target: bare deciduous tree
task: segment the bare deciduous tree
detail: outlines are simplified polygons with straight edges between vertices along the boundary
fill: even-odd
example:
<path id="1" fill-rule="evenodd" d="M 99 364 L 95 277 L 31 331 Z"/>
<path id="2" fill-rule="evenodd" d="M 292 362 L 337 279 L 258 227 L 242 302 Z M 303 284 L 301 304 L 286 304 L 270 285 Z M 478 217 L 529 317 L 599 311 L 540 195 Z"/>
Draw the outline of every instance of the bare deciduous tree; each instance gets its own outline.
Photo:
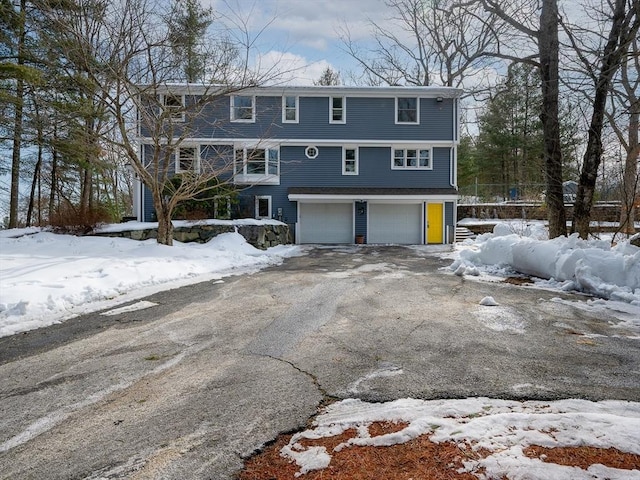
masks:
<path id="1" fill-rule="evenodd" d="M 470 4 L 463 7 L 453 0 L 440 0 L 429 2 L 418 0 L 387 0 L 386 5 L 394 13 L 389 23 L 384 25 L 371 23 L 376 47 L 369 50 L 362 49 L 351 38 L 348 30 L 343 31 L 342 38 L 344 49 L 361 67 L 366 83 L 375 84 L 439 85 L 457 87 L 466 86 L 469 91 L 485 83 L 481 77 L 487 72 L 483 69 L 493 60 L 486 53 L 493 49 L 500 28 L 493 17 L 486 14 L 480 6 Z"/>
<path id="2" fill-rule="evenodd" d="M 594 84 L 592 111 L 586 148 L 582 164 L 579 184 L 574 207 L 574 215 L 571 230 L 578 233 L 583 238 L 587 238 L 590 230 L 591 209 L 593 204 L 596 181 L 603 151 L 602 133 L 604 125 L 607 99 L 610 93 L 612 81 L 624 59 L 630 43 L 637 37 L 640 26 L 640 0 L 615 0 L 610 6 L 610 28 L 604 44 L 595 51 L 587 51 L 570 27 L 565 26 L 565 30 L 575 51 Z M 593 65 L 598 65 L 598 70 L 593 69 Z M 596 60 L 592 59 L 595 52 Z"/>
<path id="3" fill-rule="evenodd" d="M 176 92 L 172 39 L 156 3 L 145 0 L 87 0 L 75 3 L 77 19 L 92 18 L 91 31 L 87 32 L 82 21 L 73 22 L 52 8 L 46 13 L 68 47 L 69 60 L 81 66 L 86 75 L 87 89 L 109 119 L 101 137 L 106 147 L 122 153 L 138 177 L 151 193 L 158 222 L 158 242 L 170 246 L 173 242 L 172 213 L 180 202 L 210 189 L 212 179 L 220 177 L 231 170 L 233 158 L 221 157 L 197 169 L 194 164 L 181 174 L 181 182 L 170 182 L 177 170 L 176 163 L 182 160 L 180 155 L 192 147 L 185 141 L 194 134 L 198 122 L 203 122 L 202 113 L 207 104 L 225 99 L 229 94 L 265 82 L 268 74 L 255 73 L 250 67 L 252 42 L 247 41 L 245 45 L 231 44 L 224 36 L 216 56 L 207 58 L 206 68 L 211 80 L 197 85 L 185 84 Z"/>
<path id="4" fill-rule="evenodd" d="M 621 188 L 622 192 L 620 223 L 620 231 L 631 236 L 635 233 L 635 201 L 639 188 L 638 160 L 640 156 L 639 132 L 640 125 L 640 42 L 636 37 L 631 43 L 627 54 L 623 59 L 618 80 L 612 89 L 610 107 L 606 112 L 608 121 L 626 154 L 624 163 Z"/>
<path id="5" fill-rule="evenodd" d="M 542 0 L 541 8 L 528 2 L 516 5 L 509 2 L 498 0 L 480 0 L 486 10 L 499 18 L 520 35 L 537 45 L 537 52 L 520 59 L 534 64 L 539 68 L 542 87 L 542 111 L 541 116 L 543 127 L 545 169 L 546 179 L 546 199 L 548 207 L 549 234 L 551 238 L 566 234 L 566 214 L 564 208 L 562 162 L 559 109 L 559 18 L 557 0 Z M 510 52 L 511 47 L 507 47 L 508 53 L 503 52 L 501 43 L 495 55 L 513 60 L 518 60 L 517 56 Z M 539 15 L 539 23 L 535 24 L 534 17 L 536 11 Z"/>

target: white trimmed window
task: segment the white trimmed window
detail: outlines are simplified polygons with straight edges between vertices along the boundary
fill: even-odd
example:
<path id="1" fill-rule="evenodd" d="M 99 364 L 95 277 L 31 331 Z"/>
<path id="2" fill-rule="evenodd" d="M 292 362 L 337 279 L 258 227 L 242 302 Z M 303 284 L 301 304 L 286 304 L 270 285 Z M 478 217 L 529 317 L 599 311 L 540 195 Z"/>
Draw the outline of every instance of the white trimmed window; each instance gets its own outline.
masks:
<path id="1" fill-rule="evenodd" d="M 432 169 L 432 152 L 430 148 L 426 149 L 414 148 L 392 148 L 392 169 Z"/>
<path id="2" fill-rule="evenodd" d="M 299 108 L 298 107 L 298 96 L 283 96 L 282 101 L 282 123 L 298 123 Z"/>
<path id="3" fill-rule="evenodd" d="M 358 147 L 343 147 L 343 151 L 342 172 L 343 175 L 358 175 L 359 168 L 358 161 Z"/>
<path id="4" fill-rule="evenodd" d="M 333 123 L 342 124 L 346 123 L 346 97 L 329 97 L 329 123 Z"/>
<path id="5" fill-rule="evenodd" d="M 177 121 L 185 121 L 185 102 L 184 95 L 167 94 L 163 94 L 161 97 L 161 101 L 162 107 L 164 111 L 168 112 L 170 119 Z"/>
<path id="6" fill-rule="evenodd" d="M 262 184 L 279 184 L 279 148 L 264 148 L 240 147 L 235 149 L 234 162 L 235 183 Z"/>
<path id="7" fill-rule="evenodd" d="M 182 146 L 177 148 L 175 153 L 176 157 L 176 173 L 189 172 L 200 173 L 200 157 L 199 146 Z"/>
<path id="8" fill-rule="evenodd" d="M 403 124 L 419 124 L 419 99 L 416 97 L 397 97 L 395 102 L 396 104 L 396 123 Z"/>
<path id="9" fill-rule="evenodd" d="M 268 219 L 272 218 L 272 200 L 271 196 L 255 196 L 255 218 L 260 219 Z"/>
<path id="10" fill-rule="evenodd" d="M 255 122 L 255 96 L 239 95 L 233 95 L 230 100 L 231 104 L 231 121 L 236 122 L 242 122 L 251 123 Z"/>

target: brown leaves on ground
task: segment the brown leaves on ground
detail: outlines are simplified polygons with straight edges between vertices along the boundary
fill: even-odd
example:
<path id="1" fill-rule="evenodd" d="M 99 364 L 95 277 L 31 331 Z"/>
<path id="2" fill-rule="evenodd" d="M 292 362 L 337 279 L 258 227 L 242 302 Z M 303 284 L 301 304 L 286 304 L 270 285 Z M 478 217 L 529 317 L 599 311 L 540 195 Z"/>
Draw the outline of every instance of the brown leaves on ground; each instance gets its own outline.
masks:
<path id="1" fill-rule="evenodd" d="M 315 446 L 324 446 L 332 457 L 330 465 L 326 469 L 309 472 L 299 477 L 295 477 L 295 473 L 299 471 L 299 466 L 280 455 L 280 451 L 289 441 L 292 435 L 283 436 L 266 450 L 247 461 L 245 468 L 238 476 L 238 480 L 293 480 L 297 478 L 307 480 L 368 480 L 372 478 L 383 478 L 387 480 L 415 480 L 428 478 L 434 480 L 476 480 L 477 477 L 469 473 L 458 473 L 457 470 L 463 467 L 462 461 L 472 458 L 478 458 L 479 454 L 470 449 L 461 449 L 453 442 L 432 443 L 426 434 L 403 444 L 382 447 L 362 446 L 350 446 L 337 452 L 333 451 L 336 446 L 356 436 L 356 430 L 350 429 L 337 436 L 311 440 L 307 439 L 297 442 L 306 447 Z M 375 422 L 369 425 L 369 434 L 373 437 L 402 430 L 408 424 L 385 422 Z"/>
<path id="2" fill-rule="evenodd" d="M 237 476 L 238 480 L 368 480 L 372 478 L 383 478 L 387 480 L 477 480 L 477 476 L 467 472 L 460 472 L 464 461 L 476 461 L 489 455 L 487 450 L 477 450 L 450 442 L 433 443 L 426 434 L 405 443 L 385 447 L 367 446 L 350 446 L 334 452 L 336 446 L 357 436 L 356 429 L 349 429 L 339 435 L 318 439 L 304 439 L 297 442 L 305 447 L 324 446 L 332 458 L 330 465 L 325 469 L 313 471 L 298 477 L 299 465 L 280 455 L 281 449 L 290 442 L 292 434 L 282 435 L 270 446 L 247 461 L 244 470 Z M 548 448 L 533 445 L 524 449 L 526 456 L 547 462 L 586 469 L 594 463 L 617 469 L 640 469 L 640 455 L 622 452 L 614 448 L 578 447 L 562 447 Z M 405 423 L 375 422 L 369 425 L 369 434 L 373 437 L 399 431 L 406 427 Z"/>
<path id="3" fill-rule="evenodd" d="M 545 462 L 568 466 L 573 466 L 585 469 L 589 468 L 592 464 L 600 464 L 612 468 L 631 470 L 635 469 L 640 470 L 640 455 L 623 452 L 614 448 L 607 449 L 587 446 L 573 447 L 558 447 L 550 448 L 533 445 L 523 449 L 525 455 L 531 458 L 538 458 Z"/>

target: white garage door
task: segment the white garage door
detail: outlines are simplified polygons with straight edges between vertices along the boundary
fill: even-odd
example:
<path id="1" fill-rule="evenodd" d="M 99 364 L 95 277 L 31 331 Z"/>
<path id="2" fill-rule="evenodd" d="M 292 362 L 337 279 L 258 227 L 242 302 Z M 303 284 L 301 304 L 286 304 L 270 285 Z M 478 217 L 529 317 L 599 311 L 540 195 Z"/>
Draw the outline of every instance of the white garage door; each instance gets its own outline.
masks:
<path id="1" fill-rule="evenodd" d="M 418 244 L 422 243 L 422 204 L 369 204 L 369 223 L 367 243 Z"/>
<path id="2" fill-rule="evenodd" d="M 302 203 L 298 205 L 300 210 L 299 215 L 300 222 L 299 229 L 300 238 L 299 243 L 311 243 L 344 244 L 354 242 L 353 227 L 353 203 L 329 203 L 325 204 L 317 203 Z"/>

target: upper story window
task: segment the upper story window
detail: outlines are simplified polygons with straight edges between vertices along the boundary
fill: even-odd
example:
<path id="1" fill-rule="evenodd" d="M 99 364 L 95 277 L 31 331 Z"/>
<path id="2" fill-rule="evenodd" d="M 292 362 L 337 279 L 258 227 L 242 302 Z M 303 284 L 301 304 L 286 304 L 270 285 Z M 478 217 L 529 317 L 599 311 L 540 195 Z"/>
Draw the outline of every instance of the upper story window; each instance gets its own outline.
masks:
<path id="1" fill-rule="evenodd" d="M 199 147 L 195 146 L 181 146 L 176 149 L 176 173 L 189 172 L 200 173 L 200 162 Z"/>
<path id="2" fill-rule="evenodd" d="M 346 123 L 346 97 L 330 97 L 329 100 L 330 104 L 329 115 L 329 123 Z"/>
<path id="3" fill-rule="evenodd" d="M 238 122 L 255 122 L 255 96 L 237 95 L 233 95 L 231 98 L 231 121 Z"/>
<path id="4" fill-rule="evenodd" d="M 298 97 L 294 96 L 284 96 L 282 99 L 282 123 L 298 123 L 299 110 L 298 105 Z"/>
<path id="5" fill-rule="evenodd" d="M 246 183 L 279 184 L 279 148 L 259 148 L 243 147 L 235 149 L 235 154 L 234 171 L 236 183 Z"/>
<path id="6" fill-rule="evenodd" d="M 168 112 L 169 116 L 172 120 L 180 121 L 184 121 L 185 106 L 184 99 L 184 95 L 166 94 L 161 95 L 161 101 L 162 107 L 164 111 Z"/>
<path id="7" fill-rule="evenodd" d="M 359 166 L 358 163 L 358 148 L 349 148 L 345 147 L 343 150 L 342 175 L 358 175 Z"/>
<path id="8" fill-rule="evenodd" d="M 431 149 L 399 148 L 392 148 L 392 169 L 432 169 L 431 153 Z"/>
<path id="9" fill-rule="evenodd" d="M 419 123 L 419 99 L 416 97 L 398 97 L 396 100 L 396 123 L 406 123 L 415 124 Z"/>

